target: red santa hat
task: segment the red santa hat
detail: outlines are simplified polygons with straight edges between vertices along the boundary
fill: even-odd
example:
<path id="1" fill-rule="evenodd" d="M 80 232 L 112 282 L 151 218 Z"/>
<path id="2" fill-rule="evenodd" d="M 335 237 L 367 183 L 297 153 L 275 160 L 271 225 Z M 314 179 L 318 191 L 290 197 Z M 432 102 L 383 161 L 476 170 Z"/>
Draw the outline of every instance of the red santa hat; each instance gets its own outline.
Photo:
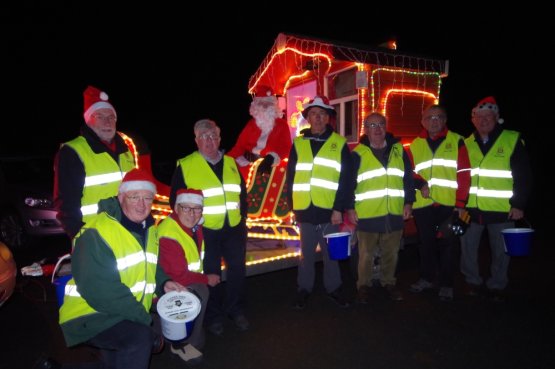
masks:
<path id="1" fill-rule="evenodd" d="M 111 109 L 117 117 L 116 111 L 109 101 L 108 95 L 104 92 L 92 86 L 88 86 L 84 92 L 84 116 L 85 122 L 89 122 L 91 115 L 96 111 L 104 108 Z"/>
<path id="2" fill-rule="evenodd" d="M 502 124 L 504 121 L 503 119 L 499 118 L 499 108 L 494 97 L 493 96 L 489 96 L 479 101 L 476 106 L 472 109 L 472 116 L 473 116 L 479 111 L 485 110 L 489 110 L 495 113 L 498 119 L 498 123 Z"/>
<path id="3" fill-rule="evenodd" d="M 130 171 L 126 173 L 119 187 L 119 193 L 125 193 L 129 191 L 138 190 L 146 190 L 150 191 L 154 194 L 156 194 L 156 189 L 155 180 L 152 175 L 148 172 L 141 169 L 135 168 Z"/>
<path id="4" fill-rule="evenodd" d="M 303 103 L 303 107 L 302 116 L 306 119 L 308 115 L 308 111 L 312 108 L 315 107 L 319 107 L 327 111 L 330 116 L 335 116 L 336 112 L 333 106 L 329 104 L 329 99 L 325 96 L 315 96 L 314 99 L 310 100 L 308 103 L 304 104 Z"/>
<path id="5" fill-rule="evenodd" d="M 272 88 L 268 86 L 264 85 L 257 85 L 254 90 L 253 93 L 253 102 L 258 101 L 278 102 L 277 101 L 277 99 L 273 92 Z"/>
<path id="6" fill-rule="evenodd" d="M 196 189 L 181 189 L 177 191 L 175 204 L 190 203 L 203 206 L 203 191 Z"/>

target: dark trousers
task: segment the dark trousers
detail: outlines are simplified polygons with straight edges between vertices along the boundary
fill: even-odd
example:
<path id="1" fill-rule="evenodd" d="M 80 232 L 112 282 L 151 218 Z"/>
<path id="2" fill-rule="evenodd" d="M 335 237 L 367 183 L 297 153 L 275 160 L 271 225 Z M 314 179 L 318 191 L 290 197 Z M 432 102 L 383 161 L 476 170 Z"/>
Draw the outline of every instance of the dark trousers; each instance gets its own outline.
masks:
<path id="1" fill-rule="evenodd" d="M 205 319 L 205 324 L 209 325 L 215 322 L 222 322 L 225 316 L 234 317 L 243 313 L 244 305 L 246 267 L 245 263 L 246 257 L 247 230 L 244 222 L 240 222 L 237 226 L 233 227 L 226 226 L 220 230 L 203 229 L 205 244 L 205 255 L 203 261 L 203 273 L 222 275 L 221 264 L 222 257 L 225 263 L 226 272 L 225 283 L 221 283 L 214 287 L 208 287 L 210 292 Z"/>
<path id="2" fill-rule="evenodd" d="M 102 361 L 70 364 L 63 364 L 62 369 L 149 369 L 152 348 L 154 337 L 154 333 L 151 327 L 125 320 L 98 334 L 85 343 L 100 350 Z"/>
<path id="3" fill-rule="evenodd" d="M 439 287 L 453 287 L 455 274 L 457 269 L 457 262 L 459 246 L 459 237 L 452 235 L 443 236 L 439 238 L 437 230 L 440 225 L 453 214 L 453 208 L 444 206 L 429 206 L 424 208 L 416 209 L 413 212 L 417 227 L 420 239 L 419 249 L 420 259 L 420 278 L 424 279 L 430 282 L 438 281 Z"/>

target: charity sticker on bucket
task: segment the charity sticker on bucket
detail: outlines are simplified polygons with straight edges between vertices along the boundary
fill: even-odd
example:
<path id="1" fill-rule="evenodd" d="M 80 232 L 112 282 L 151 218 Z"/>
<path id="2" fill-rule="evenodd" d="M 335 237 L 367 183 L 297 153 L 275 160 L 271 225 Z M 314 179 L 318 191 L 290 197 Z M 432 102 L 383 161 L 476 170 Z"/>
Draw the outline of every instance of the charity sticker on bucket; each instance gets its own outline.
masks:
<path id="1" fill-rule="evenodd" d="M 335 260 L 340 260 L 348 258 L 351 254 L 350 240 L 351 236 L 351 232 L 337 232 L 324 235 L 327 241 L 330 259 Z"/>
<path id="2" fill-rule="evenodd" d="M 508 255 L 513 256 L 525 256 L 529 255 L 532 242 L 532 237 L 534 230 L 530 228 L 509 228 L 501 231 L 504 241 L 505 247 L 505 251 Z"/>
<path id="3" fill-rule="evenodd" d="M 166 339 L 173 341 L 179 341 L 188 337 L 192 332 L 195 318 L 199 315 L 201 308 L 201 303 L 198 297 L 193 293 L 186 291 L 180 292 L 174 291 L 165 294 L 158 300 L 157 307 L 157 311 L 161 318 L 162 333 Z"/>

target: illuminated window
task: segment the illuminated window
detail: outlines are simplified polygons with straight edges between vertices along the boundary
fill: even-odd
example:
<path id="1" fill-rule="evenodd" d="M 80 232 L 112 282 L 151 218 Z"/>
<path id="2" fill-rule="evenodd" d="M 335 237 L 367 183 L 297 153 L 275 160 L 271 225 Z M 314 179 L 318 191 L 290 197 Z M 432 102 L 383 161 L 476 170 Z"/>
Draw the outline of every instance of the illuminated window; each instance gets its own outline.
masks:
<path id="1" fill-rule="evenodd" d="M 335 131 L 347 138 L 347 142 L 358 142 L 358 93 L 356 87 L 356 68 L 351 68 L 328 76 L 327 83 L 328 96 L 331 104 L 336 108 L 337 115 Z"/>

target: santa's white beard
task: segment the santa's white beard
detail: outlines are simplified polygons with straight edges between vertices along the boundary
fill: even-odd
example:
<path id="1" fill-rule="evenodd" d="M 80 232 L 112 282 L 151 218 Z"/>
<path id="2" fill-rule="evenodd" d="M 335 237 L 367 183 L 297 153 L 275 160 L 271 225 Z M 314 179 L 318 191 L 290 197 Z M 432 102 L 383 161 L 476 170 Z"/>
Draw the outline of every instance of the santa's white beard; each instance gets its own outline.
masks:
<path id="1" fill-rule="evenodd" d="M 276 116 L 277 116 L 276 112 L 274 108 L 264 111 L 260 111 L 256 112 L 253 116 L 257 125 L 261 130 L 263 134 L 267 134 L 273 129 L 275 122 Z"/>

